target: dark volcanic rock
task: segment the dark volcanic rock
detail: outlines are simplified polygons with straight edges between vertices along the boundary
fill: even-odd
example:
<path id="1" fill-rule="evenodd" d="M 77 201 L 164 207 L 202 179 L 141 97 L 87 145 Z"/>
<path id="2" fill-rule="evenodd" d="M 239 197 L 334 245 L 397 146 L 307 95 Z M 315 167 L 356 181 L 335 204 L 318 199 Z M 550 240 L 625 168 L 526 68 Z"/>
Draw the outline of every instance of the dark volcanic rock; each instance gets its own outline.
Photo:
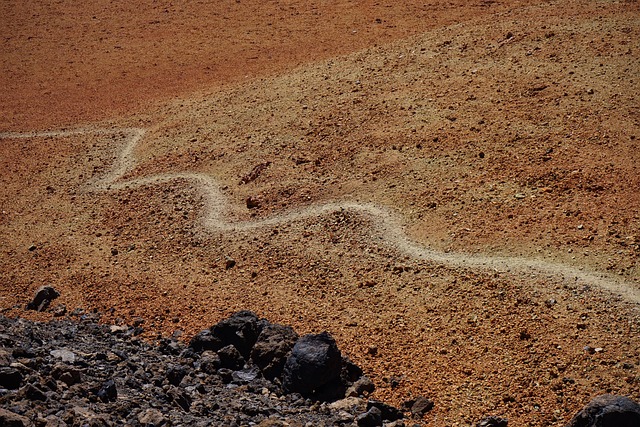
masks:
<path id="1" fill-rule="evenodd" d="M 77 383 L 81 382 L 82 378 L 81 371 L 73 367 L 68 366 L 63 364 L 58 364 L 54 366 L 51 374 L 54 379 L 59 380 L 65 383 L 70 386 Z"/>
<path id="2" fill-rule="evenodd" d="M 222 343 L 220 339 L 214 336 L 213 335 L 210 329 L 202 331 L 193 337 L 189 345 L 193 350 L 197 352 L 210 351 L 216 351 L 222 347 Z"/>
<path id="3" fill-rule="evenodd" d="M 22 374 L 17 369 L 9 367 L 2 367 L 0 370 L 0 387 L 8 389 L 17 389 L 21 386 L 23 378 Z"/>
<path id="4" fill-rule="evenodd" d="M 117 389 L 114 380 L 109 380 L 105 382 L 97 393 L 97 397 L 104 402 L 114 402 L 117 398 Z"/>
<path id="5" fill-rule="evenodd" d="M 423 396 L 419 396 L 421 397 L 416 398 L 410 407 L 410 412 L 416 416 L 421 417 L 425 414 L 433 409 L 434 405 L 433 401 Z"/>
<path id="6" fill-rule="evenodd" d="M 43 311 L 49 306 L 50 302 L 60 296 L 59 292 L 50 286 L 42 286 L 37 290 L 35 295 L 32 301 L 26 305 L 26 309 L 30 310 Z"/>
<path id="7" fill-rule="evenodd" d="M 31 384 L 27 384 L 23 390 L 24 395 L 28 400 L 35 401 L 46 401 L 47 397 L 43 390 L 38 387 Z"/>
<path id="8" fill-rule="evenodd" d="M 635 427 L 640 426 L 640 405 L 627 397 L 610 395 L 606 394 L 594 398 L 580 411 L 576 414 L 567 427 Z"/>
<path id="9" fill-rule="evenodd" d="M 297 335 L 290 328 L 270 324 L 250 313 L 242 312 L 231 321 L 223 321 L 192 340 L 189 348 L 174 338 L 163 338 L 154 343 L 146 342 L 127 332 L 130 328 L 112 328 L 96 324 L 97 316 L 79 317 L 77 322 L 55 320 L 47 324 L 0 317 L 0 359 L 6 385 L 0 386 L 0 425 L 61 427 L 67 425 L 107 426 L 116 425 L 150 426 L 191 425 L 239 426 L 243 425 L 280 426 L 289 425 L 326 427 L 353 424 L 357 416 L 364 413 L 376 423 L 377 410 L 384 415 L 384 410 L 368 408 L 362 399 L 353 397 L 332 403 L 317 403 L 297 393 L 285 393 L 282 384 L 282 376 L 274 375 L 290 353 Z M 329 363 L 332 381 L 322 384 L 311 397 L 321 399 L 327 396 L 342 397 L 346 386 L 356 383 L 361 391 L 372 386 L 358 367 L 343 357 L 328 334 L 321 334 L 319 342 Z M 245 347 L 251 356 L 247 361 L 236 346 Z M 267 331 L 261 339 L 256 339 L 263 330 Z M 300 381 L 312 378 L 302 374 Z M 222 368 L 223 362 L 234 369 Z M 312 368 L 310 374 L 320 376 Z M 9 367 L 14 361 L 22 364 Z M 9 390 L 7 385 L 18 386 Z"/>
<path id="10" fill-rule="evenodd" d="M 507 427 L 508 425 L 508 420 L 505 418 L 503 418 L 495 416 L 489 416 L 484 418 L 476 424 L 477 426 L 478 427 Z"/>
<path id="11" fill-rule="evenodd" d="M 253 346 L 256 342 L 261 331 L 261 325 L 257 316 L 252 311 L 240 311 L 214 325 L 211 329 L 212 335 L 219 339 L 221 343 L 221 347 L 232 345 L 238 350 L 244 359 L 249 359 L 250 354 Z"/>
<path id="12" fill-rule="evenodd" d="M 375 427 L 382 426 L 382 412 L 376 407 L 370 407 L 366 413 L 361 414 L 357 417 L 356 422 L 358 427 Z"/>
<path id="13" fill-rule="evenodd" d="M 232 370 L 237 370 L 242 368 L 245 362 L 242 356 L 236 347 L 232 345 L 228 345 L 228 346 L 221 348 L 217 353 L 219 357 L 221 367 Z"/>
<path id="14" fill-rule="evenodd" d="M 328 332 L 305 335 L 296 342 L 285 364 L 283 372 L 283 384 L 286 390 L 299 393 L 305 396 L 310 396 L 320 391 L 323 386 L 339 381 L 342 368 L 342 359 L 341 354 L 334 340 Z"/>
<path id="15" fill-rule="evenodd" d="M 175 366 L 169 366 L 167 370 L 166 376 L 169 383 L 175 386 L 178 386 L 187 373 L 187 369 L 181 365 Z"/>
<path id="16" fill-rule="evenodd" d="M 298 334 L 290 327 L 277 324 L 270 324 L 263 328 L 251 352 L 251 359 L 262 371 L 264 376 L 269 379 L 273 379 L 281 375 L 286 361 L 298 338 Z"/>
<path id="17" fill-rule="evenodd" d="M 367 408 L 368 410 L 374 407 L 380 409 L 382 419 L 386 421 L 395 421 L 404 418 L 403 412 L 396 408 L 377 400 L 369 400 L 367 403 Z"/>

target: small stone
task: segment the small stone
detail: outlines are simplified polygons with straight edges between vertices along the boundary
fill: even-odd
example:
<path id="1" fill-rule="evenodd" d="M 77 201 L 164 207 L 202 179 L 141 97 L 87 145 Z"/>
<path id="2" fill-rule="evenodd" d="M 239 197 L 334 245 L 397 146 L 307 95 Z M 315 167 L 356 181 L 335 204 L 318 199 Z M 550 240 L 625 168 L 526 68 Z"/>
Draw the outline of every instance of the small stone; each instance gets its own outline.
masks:
<path id="1" fill-rule="evenodd" d="M 233 370 L 237 370 L 242 368 L 245 362 L 244 358 L 242 356 L 235 346 L 231 345 L 228 345 L 217 351 L 217 353 L 220 359 L 220 367 Z"/>
<path id="2" fill-rule="evenodd" d="M 36 250 L 37 248 L 37 246 L 33 244 L 29 246 L 28 248 L 29 252 L 30 250 L 31 252 Z"/>
<path id="3" fill-rule="evenodd" d="M 382 426 L 382 414 L 380 410 L 376 407 L 371 407 L 368 411 L 357 416 L 356 421 L 358 427 L 375 427 Z"/>
<path id="4" fill-rule="evenodd" d="M 263 328 L 251 352 L 251 359 L 261 370 L 266 378 L 273 379 L 280 376 L 284 367 L 286 360 L 299 337 L 297 333 L 290 327 L 277 324 L 269 324 Z"/>
<path id="5" fill-rule="evenodd" d="M 351 397 L 367 396 L 375 391 L 375 385 L 367 376 L 363 376 L 355 382 L 352 386 L 347 389 L 346 396 Z"/>
<path id="6" fill-rule="evenodd" d="M 28 418 L 22 416 L 3 408 L 0 408 L 0 425 L 6 427 L 25 427 L 33 425 Z"/>
<path id="7" fill-rule="evenodd" d="M 188 395 L 185 390 L 180 389 L 176 387 L 172 387 L 167 394 L 171 401 L 172 401 L 186 412 L 190 410 L 191 403 L 192 403 L 191 399 Z"/>
<path id="8" fill-rule="evenodd" d="M 403 412 L 396 408 L 380 401 L 374 400 L 369 400 L 367 403 L 367 409 L 374 407 L 378 408 L 381 412 L 383 420 L 394 421 L 405 418 Z"/>
<path id="9" fill-rule="evenodd" d="M 212 334 L 220 340 L 222 347 L 229 345 L 233 345 L 240 353 L 245 360 L 249 358 L 252 348 L 256 342 L 261 331 L 262 325 L 255 313 L 245 310 L 234 313 L 231 317 L 222 320 L 211 328 Z"/>
<path id="10" fill-rule="evenodd" d="M 514 197 L 517 199 L 523 199 L 527 197 L 524 194 L 520 193 L 516 193 Z"/>
<path id="11" fill-rule="evenodd" d="M 79 383 L 82 381 L 81 371 L 73 367 L 68 366 L 63 364 L 58 364 L 54 366 L 51 375 L 54 379 L 59 380 L 65 383 L 69 386 Z"/>
<path id="12" fill-rule="evenodd" d="M 112 379 L 105 382 L 97 393 L 97 397 L 101 400 L 106 403 L 115 401 L 117 398 L 117 391 L 115 383 Z"/>
<path id="13" fill-rule="evenodd" d="M 367 349 L 367 353 L 370 355 L 374 356 L 378 354 L 378 347 L 374 345 L 370 345 Z"/>
<path id="14" fill-rule="evenodd" d="M 220 339 L 212 334 L 211 330 L 207 329 L 200 332 L 193 337 L 189 344 L 190 348 L 197 352 L 210 351 L 216 351 L 222 347 L 222 344 Z"/>
<path id="15" fill-rule="evenodd" d="M 66 307 L 64 304 L 60 304 L 54 308 L 53 311 L 53 316 L 56 317 L 61 317 L 65 315 L 66 315 L 67 311 Z"/>
<path id="16" fill-rule="evenodd" d="M 50 351 L 51 356 L 55 358 L 59 359 L 63 362 L 68 363 L 74 363 L 76 358 L 76 356 L 73 352 L 66 349 L 57 349 L 59 350 L 54 350 Z"/>
<path id="17" fill-rule="evenodd" d="M 30 310 L 43 311 L 49 306 L 50 302 L 60 296 L 60 293 L 50 286 L 41 286 L 36 292 L 34 297 L 32 301 L 26 305 L 26 309 Z"/>
<path id="18" fill-rule="evenodd" d="M 503 418 L 495 416 L 487 416 L 481 420 L 475 425 L 478 427 L 507 427 L 508 425 L 508 420 L 505 418 Z"/>
<path id="19" fill-rule="evenodd" d="M 166 373 L 166 377 L 169 383 L 175 386 L 178 386 L 182 380 L 187 374 L 187 371 L 185 367 L 181 365 L 175 366 L 170 366 Z"/>
<path id="20" fill-rule="evenodd" d="M 260 207 L 260 203 L 259 200 L 251 196 L 248 196 L 246 200 L 246 205 L 248 209 L 255 209 Z"/>
<path id="21" fill-rule="evenodd" d="M 229 270 L 229 269 L 233 268 L 236 264 L 236 262 L 233 258 L 226 256 L 225 257 L 225 269 Z"/>
<path id="22" fill-rule="evenodd" d="M 46 401 L 47 397 L 43 391 L 39 388 L 31 384 L 27 384 L 27 386 L 23 389 L 24 395 L 28 400 L 35 401 Z"/>
<path id="23" fill-rule="evenodd" d="M 23 378 L 22 374 L 17 369 L 10 367 L 2 367 L 0 370 L 0 388 L 13 389 L 17 389 L 21 386 Z"/>
<path id="24" fill-rule="evenodd" d="M 165 421 L 165 417 L 160 411 L 156 409 L 151 408 L 143 411 L 138 415 L 138 422 L 144 427 L 156 427 L 162 425 Z"/>
<path id="25" fill-rule="evenodd" d="M 421 397 L 416 398 L 410 409 L 412 414 L 416 416 L 421 417 L 433 409 L 434 405 L 433 401 L 423 396 L 419 396 Z"/>
<path id="26" fill-rule="evenodd" d="M 242 384 L 249 383 L 255 380 L 259 376 L 260 372 L 258 368 L 254 367 L 253 368 L 249 368 L 241 370 L 235 371 L 232 374 L 232 381 L 237 384 Z"/>

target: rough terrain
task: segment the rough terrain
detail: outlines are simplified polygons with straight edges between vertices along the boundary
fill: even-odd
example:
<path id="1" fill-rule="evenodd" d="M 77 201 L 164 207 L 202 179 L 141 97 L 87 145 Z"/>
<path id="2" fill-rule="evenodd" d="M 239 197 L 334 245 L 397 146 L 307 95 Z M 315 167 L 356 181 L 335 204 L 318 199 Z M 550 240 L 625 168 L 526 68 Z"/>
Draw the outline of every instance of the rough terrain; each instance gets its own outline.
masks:
<path id="1" fill-rule="evenodd" d="M 314 10 L 304 2 L 268 3 L 260 7 L 244 1 L 206 12 L 174 11 L 165 21 L 139 9 L 89 3 L 88 10 L 42 8 L 43 24 L 13 2 L 4 3 L 2 17 L 15 17 L 4 29 L 0 206 L 0 303 L 5 315 L 47 320 L 53 315 L 23 310 L 37 288 L 46 283 L 62 292 L 54 305 L 103 311 L 105 321 L 145 319 L 148 335 L 183 330 L 185 339 L 236 310 L 250 309 L 275 322 L 292 325 L 300 333 L 330 330 L 342 350 L 380 386 L 373 396 L 398 404 L 414 396 L 429 396 L 436 404 L 423 421 L 429 425 L 469 425 L 488 413 L 507 417 L 513 425 L 563 425 L 593 396 L 608 392 L 640 398 L 640 272 L 639 115 L 640 7 L 636 1 L 471 2 L 393 5 L 344 2 Z M 91 41 L 109 43 L 104 50 L 93 48 Z M 235 24 L 216 25 L 218 18 Z"/>

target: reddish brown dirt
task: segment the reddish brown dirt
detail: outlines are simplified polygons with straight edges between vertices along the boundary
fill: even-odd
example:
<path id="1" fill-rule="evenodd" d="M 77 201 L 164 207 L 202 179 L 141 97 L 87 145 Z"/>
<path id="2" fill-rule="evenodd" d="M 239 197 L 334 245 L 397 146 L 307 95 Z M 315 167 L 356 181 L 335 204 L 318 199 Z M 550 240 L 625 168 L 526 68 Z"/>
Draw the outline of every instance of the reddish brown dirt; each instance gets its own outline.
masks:
<path id="1" fill-rule="evenodd" d="M 343 348 L 380 386 L 375 396 L 397 402 L 422 393 L 436 401 L 436 408 L 423 419 L 427 426 L 471 425 L 485 414 L 507 415 L 512 425 L 561 426 L 593 395 L 610 391 L 640 399 L 639 255 L 640 251 L 638 118 L 640 10 L 637 2 L 565 1 L 540 5 L 517 2 L 382 3 L 341 1 L 338 5 L 242 1 L 222 3 L 216 11 L 195 4 L 181 9 L 149 3 L 84 2 L 81 10 L 65 2 L 27 7 L 3 2 L 2 130 L 13 132 L 68 127 L 90 129 L 76 135 L 4 136 L 1 142 L 0 306 L 7 315 L 46 319 L 52 315 L 26 312 L 21 308 L 39 286 L 49 283 L 63 292 L 57 303 L 101 311 L 105 321 L 143 317 L 149 336 L 181 329 L 189 336 L 235 310 L 251 309 L 271 320 L 294 325 L 301 333 L 329 329 Z M 115 173 L 114 165 L 128 134 L 95 134 L 91 129 L 145 128 L 146 132 L 130 154 L 131 168 Z M 203 191 L 200 177 L 209 177 L 226 209 L 212 220 L 212 192 Z M 130 188 L 107 190 L 98 185 L 106 176 Z M 257 224 L 249 230 L 219 229 L 220 224 Z M 256 165 L 271 163 L 249 182 L 242 182 Z M 399 225 L 374 210 L 390 211 Z M 236 267 L 225 269 L 226 256 L 236 260 Z M 332 202 L 348 209 L 326 209 Z M 247 209 L 249 196 L 258 206 Z"/>

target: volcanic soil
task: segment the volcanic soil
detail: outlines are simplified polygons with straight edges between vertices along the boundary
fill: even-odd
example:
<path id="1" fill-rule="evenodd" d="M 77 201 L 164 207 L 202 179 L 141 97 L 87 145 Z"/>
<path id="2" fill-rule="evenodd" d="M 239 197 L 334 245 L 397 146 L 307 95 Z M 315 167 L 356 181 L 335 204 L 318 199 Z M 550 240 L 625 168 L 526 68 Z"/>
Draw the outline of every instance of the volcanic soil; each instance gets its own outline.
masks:
<path id="1" fill-rule="evenodd" d="M 375 397 L 396 404 L 423 394 L 436 402 L 423 421 L 430 426 L 468 426 L 488 414 L 508 417 L 510 425 L 562 426 L 593 396 L 607 392 L 640 399 L 640 174 L 640 108 L 640 7 L 637 1 L 560 0 L 555 2 L 493 1 L 401 2 L 189 2 L 183 6 L 165 2 L 10 2 L 0 5 L 2 51 L 0 105 L 0 307 L 5 315 L 47 321 L 54 313 L 24 310 L 36 289 L 46 283 L 62 293 L 52 306 L 99 311 L 104 322 L 142 320 L 148 339 L 182 330 L 185 340 L 235 311 L 247 308 L 272 321 L 292 325 L 299 333 L 331 331 L 340 348 L 378 384 Z"/>

